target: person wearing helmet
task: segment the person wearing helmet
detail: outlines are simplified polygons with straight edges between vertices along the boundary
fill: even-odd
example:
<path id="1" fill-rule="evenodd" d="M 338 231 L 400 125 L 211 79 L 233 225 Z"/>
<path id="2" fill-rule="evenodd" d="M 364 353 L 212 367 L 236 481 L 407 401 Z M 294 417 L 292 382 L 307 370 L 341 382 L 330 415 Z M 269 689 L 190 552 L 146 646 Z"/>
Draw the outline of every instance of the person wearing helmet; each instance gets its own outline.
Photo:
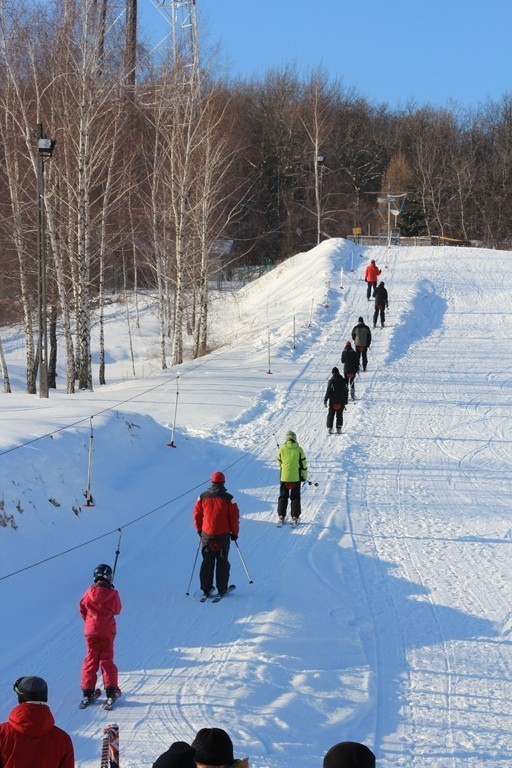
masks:
<path id="1" fill-rule="evenodd" d="M 48 687 L 45 679 L 35 676 L 19 677 L 12 687 L 18 698 L 18 705 L 11 710 L 8 721 L 0 723 L 0 765 L 4 768 L 27 768 L 32 765 L 44 768 L 75 768 L 74 749 L 70 736 L 56 725 L 53 715 L 47 703 L 48 695 Z"/>
<path id="2" fill-rule="evenodd" d="M 341 356 L 341 361 L 344 367 L 344 377 L 349 380 L 351 399 L 355 400 L 355 378 L 359 370 L 359 353 L 353 349 L 350 341 L 347 341 Z"/>
<path id="3" fill-rule="evenodd" d="M 367 300 L 371 301 L 372 291 L 374 296 L 377 283 L 377 279 L 381 273 L 381 269 L 377 267 L 375 260 L 376 259 L 372 259 L 370 263 L 366 268 L 364 278 L 367 283 Z"/>
<path id="4" fill-rule="evenodd" d="M 297 524 L 301 514 L 301 483 L 307 479 L 308 475 L 307 460 L 304 452 L 298 443 L 296 435 L 293 431 L 287 431 L 283 445 L 279 447 L 277 459 L 280 470 L 280 488 L 278 500 L 278 517 L 280 525 L 285 521 L 288 504 L 289 499 L 292 523 Z"/>
<path id="5" fill-rule="evenodd" d="M 375 309 L 373 317 L 373 326 L 375 329 L 380 314 L 381 327 L 384 327 L 385 323 L 385 308 L 389 308 L 388 299 L 388 293 L 383 280 L 381 281 L 376 289 L 374 294 L 375 298 Z"/>
<path id="6" fill-rule="evenodd" d="M 193 511 L 194 526 L 201 538 L 202 563 L 200 570 L 200 586 L 205 597 L 209 596 L 213 589 L 214 576 L 218 594 L 222 596 L 228 591 L 230 568 L 229 557 L 230 541 L 236 541 L 239 533 L 239 509 L 233 497 L 225 488 L 225 475 L 219 471 L 214 471 L 211 477 L 211 486 L 199 496 L 195 503 Z"/>
<path id="7" fill-rule="evenodd" d="M 119 594 L 113 585 L 113 570 L 108 564 L 100 564 L 95 569 L 93 575 L 93 583 L 84 594 L 80 601 L 79 606 L 80 615 L 84 621 L 84 629 L 87 651 L 82 667 L 81 680 L 84 705 L 95 698 L 98 670 L 100 667 L 107 698 L 113 701 L 122 694 L 118 686 L 118 669 L 114 662 L 114 642 L 116 634 L 116 623 L 115 616 L 119 615 L 122 607 Z"/>

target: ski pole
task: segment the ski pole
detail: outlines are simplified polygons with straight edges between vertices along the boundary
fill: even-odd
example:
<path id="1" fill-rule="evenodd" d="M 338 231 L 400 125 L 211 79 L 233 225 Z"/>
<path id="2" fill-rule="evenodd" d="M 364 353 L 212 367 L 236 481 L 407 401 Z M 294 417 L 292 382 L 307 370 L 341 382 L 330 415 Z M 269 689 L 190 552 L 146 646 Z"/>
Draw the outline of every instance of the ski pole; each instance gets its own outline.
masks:
<path id="1" fill-rule="evenodd" d="M 116 552 L 115 553 L 115 559 L 113 569 L 113 573 L 112 580 L 114 579 L 116 570 L 117 563 L 120 552 L 120 545 L 122 534 L 122 529 L 118 527 L 119 535 Z"/>
<path id="2" fill-rule="evenodd" d="M 194 561 L 192 571 L 189 582 L 188 587 L 186 594 L 188 596 L 190 593 L 190 588 L 195 569 L 198 556 L 200 547 L 201 547 L 201 537 L 199 540 L 198 548 L 197 548 Z"/>
<path id="3" fill-rule="evenodd" d="M 250 584 L 252 584 L 253 580 L 251 579 L 247 568 L 243 557 L 238 544 L 237 540 L 235 538 L 235 544 L 242 563 L 244 569 Z"/>

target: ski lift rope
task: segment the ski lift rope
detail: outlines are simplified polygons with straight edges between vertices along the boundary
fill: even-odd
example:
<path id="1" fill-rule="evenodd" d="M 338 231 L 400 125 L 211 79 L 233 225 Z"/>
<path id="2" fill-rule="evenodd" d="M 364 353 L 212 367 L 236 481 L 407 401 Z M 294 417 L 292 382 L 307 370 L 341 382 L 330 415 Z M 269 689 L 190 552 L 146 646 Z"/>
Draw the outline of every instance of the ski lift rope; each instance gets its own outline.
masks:
<path id="1" fill-rule="evenodd" d="M 206 479 L 169 500 L 129 521 L 123 525 L 53 555 L 4 575 L 0 577 L 0 581 L 2 581 L 43 564 L 58 558 L 96 542 L 113 534 L 122 532 L 126 528 L 148 517 L 202 487 L 209 481 Z M 227 466 L 226 470 L 230 469 L 238 463 L 246 459 L 251 454 L 246 450 L 242 456 L 237 459 Z"/>

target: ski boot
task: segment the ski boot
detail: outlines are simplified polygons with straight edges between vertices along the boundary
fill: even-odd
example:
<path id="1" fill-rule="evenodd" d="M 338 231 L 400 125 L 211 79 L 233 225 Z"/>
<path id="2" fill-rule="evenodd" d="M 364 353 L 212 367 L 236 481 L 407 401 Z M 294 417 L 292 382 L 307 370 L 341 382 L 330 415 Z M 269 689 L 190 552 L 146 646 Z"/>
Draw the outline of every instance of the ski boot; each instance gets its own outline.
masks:
<path id="1" fill-rule="evenodd" d="M 107 699 L 104 708 L 107 709 L 111 709 L 116 700 L 121 696 L 121 690 L 117 687 L 111 686 L 107 686 L 105 690 L 106 695 Z"/>
<path id="2" fill-rule="evenodd" d="M 94 702 L 101 694 L 100 689 L 82 689 L 82 699 L 80 703 L 80 708 L 84 709 L 90 704 Z"/>

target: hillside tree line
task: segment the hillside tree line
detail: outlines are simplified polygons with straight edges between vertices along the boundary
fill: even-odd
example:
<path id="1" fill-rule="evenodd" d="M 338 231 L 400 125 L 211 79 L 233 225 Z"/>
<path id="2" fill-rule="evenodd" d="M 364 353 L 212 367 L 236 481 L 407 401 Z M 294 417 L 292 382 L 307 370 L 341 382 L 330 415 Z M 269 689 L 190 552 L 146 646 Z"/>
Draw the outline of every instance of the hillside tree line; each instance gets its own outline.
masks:
<path id="1" fill-rule="evenodd" d="M 274 264 L 327 238 L 348 236 L 356 228 L 377 235 L 386 225 L 378 197 L 406 193 L 406 202 L 397 222 L 402 235 L 452 238 L 494 248 L 510 248 L 512 241 L 512 95 L 468 109 L 409 105 L 398 110 L 372 103 L 319 70 L 301 79 L 293 68 L 269 72 L 262 80 L 232 81 L 217 78 L 208 66 L 191 67 L 174 47 L 152 55 L 138 45 L 137 79 L 126 77 L 125 37 L 109 6 L 96 0 L 57 0 L 51 5 L 0 0 L 0 116 L 3 140 L 0 146 L 0 325 L 20 323 L 24 335 L 27 392 L 35 394 L 38 368 L 38 197 L 36 125 L 56 141 L 53 155 L 44 165 L 50 386 L 56 386 L 57 336 L 65 353 L 66 392 L 92 388 L 91 328 L 97 326 L 100 344 L 99 384 L 105 383 L 105 305 L 112 297 L 143 290 L 152 296 L 158 321 L 161 369 L 183 362 L 187 338 L 196 357 L 208 352 L 209 282 L 219 270 L 231 275 L 239 267 Z M 6 392 L 10 388 L 0 335 L 0 366 Z"/>

